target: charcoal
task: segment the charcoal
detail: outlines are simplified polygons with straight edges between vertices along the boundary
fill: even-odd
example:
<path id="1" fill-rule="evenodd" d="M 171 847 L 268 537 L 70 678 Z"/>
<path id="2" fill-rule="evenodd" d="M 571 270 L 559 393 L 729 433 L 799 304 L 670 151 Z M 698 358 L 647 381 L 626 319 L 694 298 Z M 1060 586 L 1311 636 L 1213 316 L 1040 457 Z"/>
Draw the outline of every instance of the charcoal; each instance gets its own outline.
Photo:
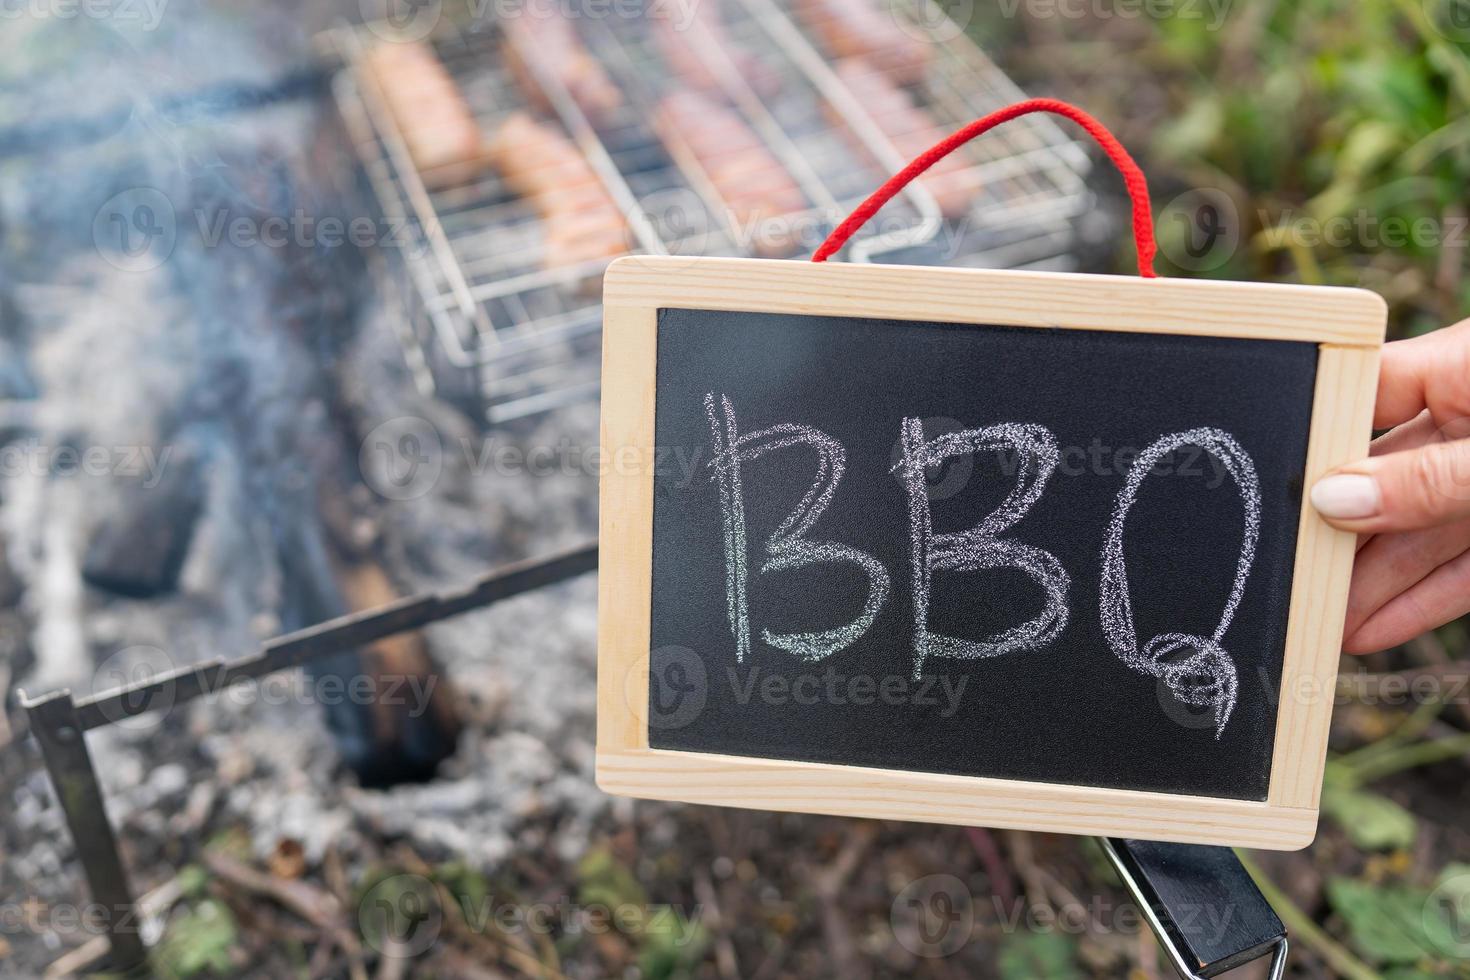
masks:
<path id="1" fill-rule="evenodd" d="M 174 453 L 156 474 L 130 478 L 118 488 L 118 510 L 95 528 L 86 549 L 82 570 L 83 580 L 93 587 L 130 598 L 150 598 L 174 592 L 204 503 L 204 483 L 196 459 Z"/>

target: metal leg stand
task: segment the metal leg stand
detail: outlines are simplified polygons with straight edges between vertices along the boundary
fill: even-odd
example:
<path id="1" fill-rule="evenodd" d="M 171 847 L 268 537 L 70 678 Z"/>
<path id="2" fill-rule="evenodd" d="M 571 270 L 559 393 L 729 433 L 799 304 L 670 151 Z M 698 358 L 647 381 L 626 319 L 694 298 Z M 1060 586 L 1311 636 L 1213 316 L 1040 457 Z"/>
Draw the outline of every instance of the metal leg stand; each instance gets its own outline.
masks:
<path id="1" fill-rule="evenodd" d="M 94 901 L 102 908 L 111 951 L 111 967 L 126 970 L 144 962 L 146 955 L 128 879 L 122 865 L 113 831 L 73 699 L 69 691 L 58 691 L 26 704 L 30 726 L 41 747 L 44 761 L 70 830 Z"/>
<path id="2" fill-rule="evenodd" d="M 599 558 L 595 542 L 549 557 L 521 562 L 484 575 L 461 589 L 406 598 L 381 608 L 356 613 L 271 640 L 260 652 L 234 660 L 214 659 L 143 682 L 76 701 L 68 691 L 49 693 L 34 699 L 21 698 L 81 861 L 94 901 L 106 911 L 111 967 L 120 971 L 142 964 L 147 957 L 131 890 L 85 739 L 85 732 L 147 711 L 175 706 L 224 687 L 309 663 L 324 656 L 423 626 L 596 570 Z"/>

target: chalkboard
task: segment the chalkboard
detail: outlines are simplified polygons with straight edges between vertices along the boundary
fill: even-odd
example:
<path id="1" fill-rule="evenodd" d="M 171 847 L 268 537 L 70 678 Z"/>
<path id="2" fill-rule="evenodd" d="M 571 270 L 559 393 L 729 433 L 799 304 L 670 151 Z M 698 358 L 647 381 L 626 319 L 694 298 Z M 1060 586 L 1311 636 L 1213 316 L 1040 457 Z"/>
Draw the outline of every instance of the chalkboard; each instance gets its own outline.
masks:
<path id="1" fill-rule="evenodd" d="M 912 817 L 953 820 L 941 806 L 925 812 L 924 775 L 971 788 L 977 801 L 995 786 L 1074 795 L 1072 801 L 1188 799 L 1199 812 L 1292 811 L 1294 838 L 1265 846 L 1298 845 L 1316 795 L 1286 800 L 1278 790 L 1302 783 L 1300 753 L 1312 754 L 1317 780 L 1331 686 L 1312 694 L 1299 681 L 1331 674 L 1340 637 L 1318 610 L 1340 615 L 1351 545 L 1304 509 L 1305 487 L 1328 451 L 1347 458 L 1366 441 L 1372 362 L 1344 378 L 1343 351 L 1377 353 L 1383 305 L 1368 293 L 1345 291 L 1195 284 L 952 270 L 826 267 L 728 260 L 635 260 L 609 273 L 603 417 L 637 414 L 651 451 L 630 477 L 614 461 L 615 478 L 647 498 L 636 566 L 608 555 L 608 520 L 631 516 L 604 483 L 604 579 L 627 570 L 641 582 L 637 679 L 599 709 L 630 713 L 636 732 L 616 750 L 726 769 L 775 798 L 750 804 L 890 816 L 877 798 L 789 800 L 773 761 L 814 782 L 863 774 L 904 774 Z M 1345 309 L 1360 343 L 1345 345 L 1340 322 L 1316 329 L 1292 305 Z M 620 341 L 640 345 L 637 379 L 611 377 Z M 1158 837 L 1225 842 L 1234 829 L 1159 831 Z M 710 796 L 689 783 L 633 792 L 700 800 Z M 603 670 L 632 653 L 604 630 Z"/>

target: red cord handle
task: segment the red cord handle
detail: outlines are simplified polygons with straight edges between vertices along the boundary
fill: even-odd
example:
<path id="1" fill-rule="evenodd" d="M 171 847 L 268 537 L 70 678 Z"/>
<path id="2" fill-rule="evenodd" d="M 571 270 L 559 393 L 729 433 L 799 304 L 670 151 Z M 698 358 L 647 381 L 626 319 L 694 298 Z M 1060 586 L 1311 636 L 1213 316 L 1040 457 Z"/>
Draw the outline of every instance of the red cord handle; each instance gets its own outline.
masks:
<path id="1" fill-rule="evenodd" d="M 1099 144 L 1122 175 L 1132 204 L 1132 220 L 1139 274 L 1147 279 L 1157 277 L 1152 267 L 1156 250 L 1149 196 L 1145 177 L 1138 165 L 1112 133 L 1090 114 L 1070 104 L 1056 99 L 1039 98 L 1028 100 L 1003 108 L 970 123 L 931 147 L 890 178 L 838 225 L 812 256 L 812 262 L 822 262 L 841 248 L 858 229 L 905 186 L 938 161 L 968 141 L 1007 121 L 1035 112 L 1048 112 L 1064 116 L 1076 122 Z"/>

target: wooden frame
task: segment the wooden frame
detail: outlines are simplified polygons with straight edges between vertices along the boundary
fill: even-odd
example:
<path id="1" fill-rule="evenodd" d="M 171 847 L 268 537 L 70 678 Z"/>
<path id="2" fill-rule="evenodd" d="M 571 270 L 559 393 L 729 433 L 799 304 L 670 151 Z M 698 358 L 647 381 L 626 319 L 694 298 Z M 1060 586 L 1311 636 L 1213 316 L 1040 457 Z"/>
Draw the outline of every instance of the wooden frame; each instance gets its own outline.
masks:
<path id="1" fill-rule="evenodd" d="M 1329 527 L 1303 500 L 1269 786 L 1264 802 L 806 762 L 650 749 L 647 720 L 651 603 L 656 324 L 658 308 L 708 309 L 1307 341 L 1320 345 L 1306 465 L 1306 487 L 1331 468 L 1366 455 L 1387 309 L 1377 294 L 1354 289 L 1061 274 L 714 258 L 628 257 L 613 263 L 606 274 L 601 434 L 604 453 L 618 461 L 601 479 L 597 782 L 608 793 L 731 806 L 1279 849 L 1303 848 L 1314 836 L 1355 536 Z"/>

